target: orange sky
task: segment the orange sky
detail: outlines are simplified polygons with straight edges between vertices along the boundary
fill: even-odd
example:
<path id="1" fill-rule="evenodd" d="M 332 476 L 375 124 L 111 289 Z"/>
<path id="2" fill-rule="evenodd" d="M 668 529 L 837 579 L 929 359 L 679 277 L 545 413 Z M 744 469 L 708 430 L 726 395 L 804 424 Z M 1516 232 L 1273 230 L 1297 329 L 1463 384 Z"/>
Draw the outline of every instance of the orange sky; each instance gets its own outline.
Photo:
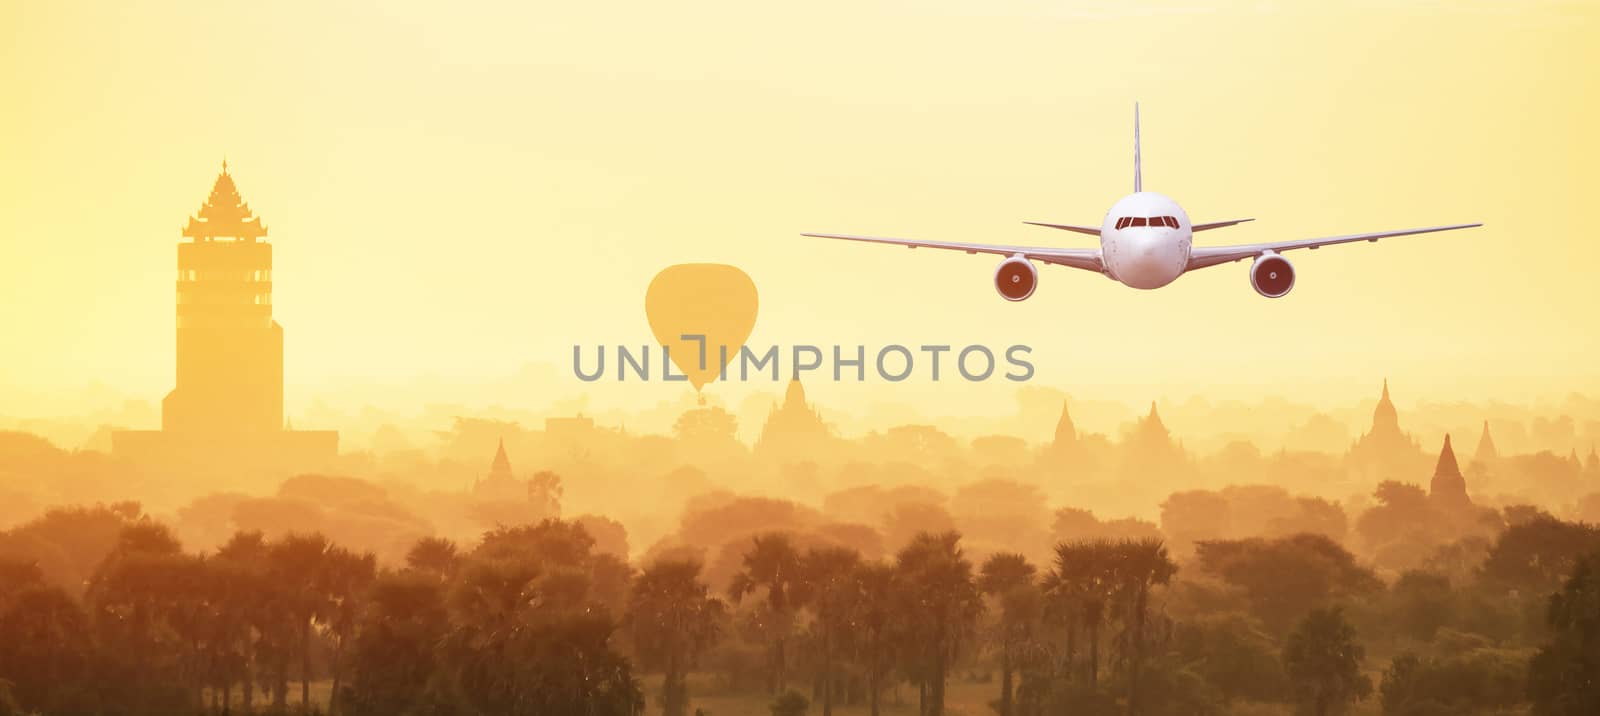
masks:
<path id="1" fill-rule="evenodd" d="M 90 382 L 154 403 L 172 386 L 174 248 L 181 225 L 204 199 L 223 156 L 276 244 L 275 311 L 286 332 L 290 410 L 356 382 L 391 386 L 389 397 L 427 402 L 546 363 L 545 392 L 489 397 L 535 407 L 586 389 L 567 370 L 572 344 L 648 342 L 642 296 L 653 274 L 669 264 L 703 261 L 740 265 L 761 291 L 754 344 L 1032 344 L 1039 384 L 1131 402 L 1196 393 L 1286 394 L 1302 400 L 1351 400 L 1387 374 L 1416 398 L 1522 399 L 1597 388 L 1593 269 L 1600 257 L 1588 208 L 1595 190 L 1599 8 L 1589 3 L 1364 3 L 1332 9 L 1292 3 L 1131 4 L 940 2 L 694 3 L 463 8 L 427 3 L 150 4 L 5 3 L 0 11 L 0 258 L 0 414 L 52 414 Z M 1046 267 L 1032 300 L 1007 305 L 992 290 L 993 258 L 802 240 L 805 229 L 1009 243 L 1088 245 L 1083 237 L 1024 226 L 1022 220 L 1095 223 L 1130 186 L 1131 104 L 1143 103 L 1145 187 L 1175 196 L 1197 222 L 1253 216 L 1255 223 L 1202 235 L 1202 243 L 1237 243 L 1480 220 L 1486 229 L 1297 253 L 1298 287 L 1278 302 L 1255 295 L 1240 264 L 1206 270 L 1144 293 L 1077 271 Z M 836 406 L 883 400 L 974 411 L 1010 404 L 1014 384 L 927 384 L 813 385 L 811 395 Z M 592 389 L 609 402 L 670 400 L 685 388 L 662 383 Z M 712 386 L 732 401 L 758 386 Z"/>

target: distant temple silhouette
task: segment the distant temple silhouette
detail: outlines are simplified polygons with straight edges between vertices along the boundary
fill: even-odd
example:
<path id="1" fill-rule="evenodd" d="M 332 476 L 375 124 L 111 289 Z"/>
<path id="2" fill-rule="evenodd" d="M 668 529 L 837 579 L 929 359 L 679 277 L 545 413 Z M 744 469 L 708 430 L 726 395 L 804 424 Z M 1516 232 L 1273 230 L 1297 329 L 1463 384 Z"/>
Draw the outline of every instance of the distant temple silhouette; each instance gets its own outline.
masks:
<path id="1" fill-rule="evenodd" d="M 1452 447 L 1450 436 L 1446 434 L 1429 487 L 1429 499 L 1440 509 L 1448 511 L 1464 511 L 1471 507 L 1472 503 L 1468 494 L 1465 480 Z"/>
<path id="2" fill-rule="evenodd" d="M 756 454 L 772 457 L 784 462 L 814 460 L 828 456 L 834 437 L 818 412 L 807 401 L 804 389 L 798 378 L 794 378 L 788 384 L 783 402 L 774 406 L 754 446 Z"/>
<path id="3" fill-rule="evenodd" d="M 1080 449 L 1079 438 L 1075 425 L 1071 418 L 1067 400 L 1063 399 L 1061 412 L 1056 425 L 1052 441 L 1045 449 L 1044 456 L 1047 460 L 1059 466 L 1072 461 L 1077 455 Z"/>
<path id="4" fill-rule="evenodd" d="M 516 478 L 513 472 L 508 458 L 503 439 L 498 442 L 497 451 L 492 461 L 488 475 L 474 482 L 472 493 L 477 499 L 492 500 L 523 500 L 528 498 L 528 482 Z"/>
<path id="5" fill-rule="evenodd" d="M 1374 410 L 1371 428 L 1353 444 L 1346 458 L 1351 471 L 1359 476 L 1377 480 L 1398 479 L 1407 475 L 1420 473 L 1426 467 L 1427 457 L 1417 442 L 1400 428 L 1397 411 L 1390 397 L 1388 382 L 1385 378 L 1380 398 Z"/>
<path id="6" fill-rule="evenodd" d="M 225 163 L 206 201 L 180 233 L 192 241 L 179 243 L 176 294 L 176 385 L 163 401 L 161 431 L 119 431 L 112 434 L 113 453 L 141 463 L 152 463 L 170 469 L 218 469 L 273 472 L 318 469 L 337 456 L 338 437 L 335 431 L 295 431 L 287 427 L 283 408 L 283 328 L 272 318 L 272 246 L 264 240 L 268 230 L 240 196 Z"/>
<path id="7" fill-rule="evenodd" d="M 1159 415 L 1156 402 L 1152 401 L 1147 415 L 1137 420 L 1120 445 L 1122 470 L 1130 475 L 1142 478 L 1156 476 L 1169 476 L 1182 469 L 1187 459 L 1183 445 L 1180 441 L 1175 441 Z"/>
<path id="8" fill-rule="evenodd" d="M 1490 433 L 1488 421 L 1484 419 L 1480 438 L 1473 459 L 1474 463 L 1486 465 L 1491 464 L 1499 459 L 1498 450 Z"/>

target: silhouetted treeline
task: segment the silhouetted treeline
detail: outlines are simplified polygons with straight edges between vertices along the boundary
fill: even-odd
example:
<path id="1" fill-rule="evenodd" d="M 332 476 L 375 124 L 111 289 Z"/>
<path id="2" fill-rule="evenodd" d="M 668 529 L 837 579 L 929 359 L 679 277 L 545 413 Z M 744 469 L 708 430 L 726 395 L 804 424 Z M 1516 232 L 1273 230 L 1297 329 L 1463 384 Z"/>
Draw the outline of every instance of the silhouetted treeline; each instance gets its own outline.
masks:
<path id="1" fill-rule="evenodd" d="M 924 716 L 944 716 L 976 695 L 1000 716 L 1063 714 L 1209 714 L 1229 712 L 1339 714 L 1360 702 L 1388 714 L 1491 713 L 1590 714 L 1600 706 L 1596 656 L 1600 648 L 1600 530 L 1528 509 L 1507 514 L 1480 550 L 1449 544 L 1431 564 L 1472 563 L 1464 569 L 1414 569 L 1386 579 L 1326 535 L 1313 533 L 1198 541 L 1191 556 L 1175 557 L 1158 536 L 1062 540 L 1043 561 L 1005 550 L 974 559 L 957 531 L 915 533 L 885 556 L 785 531 L 765 531 L 743 541 L 734 570 L 723 580 L 710 580 L 697 559 L 666 554 L 634 566 L 601 549 L 581 524 L 557 520 L 491 529 L 467 547 L 437 537 L 414 541 L 402 563 L 384 564 L 313 534 L 235 533 L 215 552 L 187 552 L 169 530 L 131 504 L 59 510 L 7 534 L 0 566 L 0 714 L 162 714 L 318 712 L 348 714 L 692 714 L 704 698 L 738 698 L 754 713 L 883 713 L 898 703 Z M 57 563 L 19 554 L 19 533 Z"/>

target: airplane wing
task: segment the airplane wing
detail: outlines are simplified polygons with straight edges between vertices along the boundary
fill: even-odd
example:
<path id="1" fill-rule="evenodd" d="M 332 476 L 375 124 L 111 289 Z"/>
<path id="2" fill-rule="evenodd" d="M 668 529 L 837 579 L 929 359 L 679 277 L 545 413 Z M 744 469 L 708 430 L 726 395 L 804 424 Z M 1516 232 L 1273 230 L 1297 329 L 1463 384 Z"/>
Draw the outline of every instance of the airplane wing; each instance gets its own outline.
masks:
<path id="1" fill-rule="evenodd" d="M 1053 248 L 995 245 L 952 242 L 929 241 L 895 238 L 832 234 L 806 233 L 802 236 L 896 245 L 912 248 L 921 247 L 963 251 L 969 254 L 983 253 L 1010 256 L 1020 255 L 1026 258 L 1047 263 L 1103 273 L 1104 268 L 1099 248 Z"/>
<path id="2" fill-rule="evenodd" d="M 1097 227 L 1036 222 L 1028 221 L 1022 222 L 1031 225 L 1057 229 L 1092 235 L 1097 237 L 1101 235 L 1101 229 Z"/>
<path id="3" fill-rule="evenodd" d="M 1193 224 L 1190 231 L 1196 232 L 1232 226 L 1242 223 L 1254 221 L 1253 217 L 1243 219 Z"/>
<path id="4" fill-rule="evenodd" d="M 1193 247 L 1186 270 L 1192 270 L 1255 257 L 1267 251 L 1277 252 L 1305 248 L 1316 249 L 1323 246 L 1363 241 L 1375 241 L 1385 238 L 1478 227 L 1482 223 L 1472 223 L 1391 231 L 1244 245 L 1211 247 Z"/>

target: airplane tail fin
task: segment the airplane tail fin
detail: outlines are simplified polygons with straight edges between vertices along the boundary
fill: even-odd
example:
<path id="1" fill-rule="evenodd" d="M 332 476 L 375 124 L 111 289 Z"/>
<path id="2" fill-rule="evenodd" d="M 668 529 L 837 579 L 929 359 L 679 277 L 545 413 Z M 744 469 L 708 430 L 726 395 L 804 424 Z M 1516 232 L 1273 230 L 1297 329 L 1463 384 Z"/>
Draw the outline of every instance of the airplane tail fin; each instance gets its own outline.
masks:
<path id="1" fill-rule="evenodd" d="M 1134 148 L 1134 193 L 1142 192 L 1142 179 L 1140 147 L 1139 110 L 1137 101 L 1135 107 Z"/>

